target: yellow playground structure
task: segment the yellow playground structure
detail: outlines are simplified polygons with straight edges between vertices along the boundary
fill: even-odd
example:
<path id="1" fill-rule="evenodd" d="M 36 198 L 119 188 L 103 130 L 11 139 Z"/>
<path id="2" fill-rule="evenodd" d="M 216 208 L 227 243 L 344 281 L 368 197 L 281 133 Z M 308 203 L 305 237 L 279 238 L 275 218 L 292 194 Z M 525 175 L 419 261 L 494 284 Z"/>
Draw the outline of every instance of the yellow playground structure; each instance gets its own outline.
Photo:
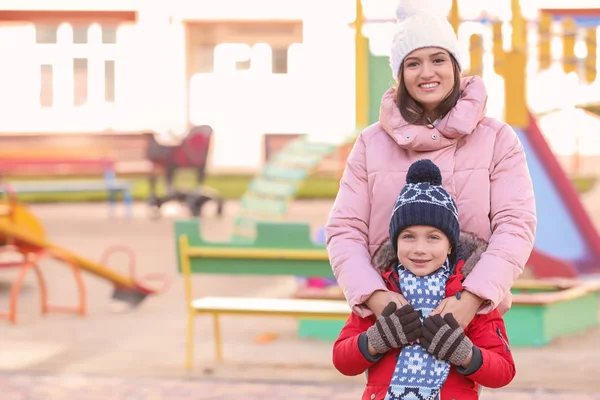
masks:
<path id="1" fill-rule="evenodd" d="M 9 190 L 5 190 L 8 199 L 0 202 L 0 256 L 11 261 L 0 262 L 0 268 L 18 268 L 19 272 L 11 288 L 8 312 L 0 313 L 0 317 L 8 318 L 11 323 L 16 324 L 18 298 L 26 275 L 30 270 L 34 271 L 40 288 L 41 308 L 42 315 L 52 311 L 71 312 L 86 316 L 86 292 L 81 270 L 85 271 L 112 282 L 115 286 L 113 298 L 132 307 L 139 305 L 149 294 L 154 294 L 164 291 L 168 285 L 165 277 L 157 274 L 147 275 L 144 280 L 163 283 L 158 287 L 149 286 L 135 279 L 135 258 L 133 252 L 125 246 L 116 246 L 106 249 L 101 262 L 94 262 L 50 242 L 46 238 L 43 226 L 35 216 L 28 210 L 26 206 L 17 202 L 13 193 Z M 41 260 L 51 258 L 60 261 L 72 269 L 79 294 L 77 307 L 53 306 L 48 304 L 48 291 L 45 279 L 39 264 Z M 129 276 L 120 273 L 104 265 L 110 256 L 117 252 L 125 252 L 129 258 Z"/>

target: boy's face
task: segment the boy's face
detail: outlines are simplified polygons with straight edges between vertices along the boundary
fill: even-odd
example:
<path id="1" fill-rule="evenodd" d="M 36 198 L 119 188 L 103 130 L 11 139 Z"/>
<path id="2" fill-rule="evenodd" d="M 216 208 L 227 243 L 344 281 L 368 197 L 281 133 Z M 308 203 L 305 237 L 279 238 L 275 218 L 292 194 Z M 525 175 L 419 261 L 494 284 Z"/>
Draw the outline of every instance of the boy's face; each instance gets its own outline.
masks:
<path id="1" fill-rule="evenodd" d="M 397 256 L 401 264 L 410 271 L 417 276 L 426 276 L 439 269 L 443 264 L 451 251 L 450 243 L 446 235 L 441 231 L 436 228 L 429 226 L 411 226 L 403 230 L 399 235 L 397 243 L 398 252 Z"/>

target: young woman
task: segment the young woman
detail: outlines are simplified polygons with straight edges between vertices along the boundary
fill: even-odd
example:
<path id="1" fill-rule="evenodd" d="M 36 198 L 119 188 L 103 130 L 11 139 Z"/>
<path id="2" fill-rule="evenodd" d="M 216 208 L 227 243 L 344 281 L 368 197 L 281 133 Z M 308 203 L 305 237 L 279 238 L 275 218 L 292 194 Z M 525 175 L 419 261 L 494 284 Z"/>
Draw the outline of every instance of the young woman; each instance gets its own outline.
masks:
<path id="1" fill-rule="evenodd" d="M 441 169 L 445 189 L 456 199 L 461 227 L 488 242 L 489 246 L 465 281 L 461 295 L 444 299 L 433 314 L 452 314 L 464 329 L 478 313 L 488 313 L 497 308 L 502 315 L 511 307 L 510 288 L 523 269 L 533 247 L 536 225 L 534 193 L 523 147 L 511 127 L 502 122 L 485 116 L 487 95 L 483 80 L 478 77 L 461 78 L 460 52 L 457 38 L 445 15 L 431 14 L 432 8 L 419 9 L 422 0 L 402 0 L 397 13 L 399 22 L 392 43 L 390 62 L 397 85 L 384 94 L 381 105 L 379 121 L 361 132 L 348 158 L 338 194 L 327 223 L 327 247 L 334 274 L 350 305 L 358 316 L 379 315 L 390 301 L 396 302 L 399 308 L 406 304 L 404 297 L 387 289 L 379 273 L 371 265 L 371 255 L 389 237 L 387 229 L 398 188 L 403 185 L 409 166 L 418 159 L 430 159 Z"/>

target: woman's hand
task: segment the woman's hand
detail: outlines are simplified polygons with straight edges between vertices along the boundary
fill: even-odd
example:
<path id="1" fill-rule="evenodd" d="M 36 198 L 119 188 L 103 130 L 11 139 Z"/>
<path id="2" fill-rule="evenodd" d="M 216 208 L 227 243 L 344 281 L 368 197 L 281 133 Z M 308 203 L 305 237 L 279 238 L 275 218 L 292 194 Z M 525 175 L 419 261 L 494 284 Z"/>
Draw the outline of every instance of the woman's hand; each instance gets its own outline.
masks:
<path id="1" fill-rule="evenodd" d="M 376 317 L 379 317 L 386 306 L 391 302 L 395 302 L 398 310 L 408 303 L 404 296 L 398 293 L 390 291 L 384 290 L 377 290 L 369 297 L 365 303 L 366 306 L 374 313 Z"/>
<path id="2" fill-rule="evenodd" d="M 433 310 L 430 316 L 440 314 L 444 316 L 451 313 L 459 324 L 462 329 L 466 329 L 477 313 L 484 300 L 468 291 L 464 290 L 460 292 L 460 299 L 455 296 L 453 296 L 446 298 L 439 304 L 437 308 Z"/>

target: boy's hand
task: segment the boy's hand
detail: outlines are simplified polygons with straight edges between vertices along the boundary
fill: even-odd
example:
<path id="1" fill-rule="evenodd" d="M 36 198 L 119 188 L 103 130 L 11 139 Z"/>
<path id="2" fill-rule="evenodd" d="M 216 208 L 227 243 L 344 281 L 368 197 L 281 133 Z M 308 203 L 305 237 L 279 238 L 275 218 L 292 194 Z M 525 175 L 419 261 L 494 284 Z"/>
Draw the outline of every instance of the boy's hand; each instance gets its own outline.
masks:
<path id="1" fill-rule="evenodd" d="M 457 366 L 464 366 L 468 360 L 472 353 L 473 344 L 467 336 L 454 318 L 452 314 L 446 314 L 443 319 L 440 315 L 430 316 L 424 320 L 420 342 L 421 346 L 439 359 L 450 363 Z"/>
<path id="2" fill-rule="evenodd" d="M 393 348 L 399 348 L 415 341 L 422 335 L 421 326 L 421 322 L 418 314 L 411 305 L 406 305 L 397 311 L 396 303 L 390 302 L 385 308 L 382 313 L 377 319 L 376 323 L 367 330 L 367 336 L 369 345 L 379 353 L 384 353 Z"/>

